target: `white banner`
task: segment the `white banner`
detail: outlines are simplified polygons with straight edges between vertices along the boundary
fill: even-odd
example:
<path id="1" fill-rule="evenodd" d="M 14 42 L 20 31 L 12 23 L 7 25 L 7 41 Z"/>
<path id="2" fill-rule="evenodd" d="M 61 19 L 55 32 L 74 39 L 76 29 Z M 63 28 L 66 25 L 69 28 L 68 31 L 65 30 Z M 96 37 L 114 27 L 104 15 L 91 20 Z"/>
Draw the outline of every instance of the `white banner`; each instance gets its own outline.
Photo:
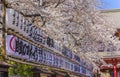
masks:
<path id="1" fill-rule="evenodd" d="M 63 64 L 64 63 L 67 61 L 68 62 L 66 59 L 64 59 L 61 57 L 49 52 L 49 51 L 35 46 L 27 42 L 23 41 L 23 40 L 11 35 L 7 35 L 6 38 L 6 54 L 16 58 L 23 59 L 27 60 L 25 61 L 30 61 L 36 63 L 41 63 L 47 65 L 53 66 L 61 68 L 64 67 Z"/>
<path id="2" fill-rule="evenodd" d="M 64 69 L 72 71 L 79 73 L 87 74 L 86 73 L 86 69 L 79 65 L 75 64 L 72 62 L 67 60 L 67 59 L 52 53 L 47 50 L 40 48 L 29 43 L 24 41 L 23 40 L 11 35 L 7 35 L 6 38 L 6 54 L 11 56 L 15 58 L 23 59 L 27 61 L 37 63 L 44 64 L 49 66 L 53 66 L 55 67 Z"/>
<path id="3" fill-rule="evenodd" d="M 6 38 L 6 47 L 7 55 L 10 55 L 14 57 L 22 59 L 27 59 L 25 60 L 37 62 L 39 61 L 39 58 L 40 54 L 38 54 L 39 50 L 39 48 L 32 45 L 16 37 L 11 35 L 7 35 Z"/>
<path id="4" fill-rule="evenodd" d="M 15 39 L 17 39 L 13 36 L 10 35 L 6 36 L 6 50 L 8 55 L 13 55 L 14 57 L 15 51 Z"/>
<path id="5" fill-rule="evenodd" d="M 6 24 L 7 30 L 9 28 L 15 30 L 13 31 L 17 32 L 22 35 L 30 39 L 31 40 L 32 40 L 38 43 L 38 42 L 41 43 L 45 44 L 45 39 L 43 35 L 43 33 L 40 28 L 37 28 L 33 23 L 28 20 L 22 15 L 16 11 L 12 9 L 8 8 L 6 10 Z"/>
<path id="6" fill-rule="evenodd" d="M 41 49 L 43 48 L 39 48 L 30 44 L 29 43 L 22 40 L 16 37 L 9 35 L 7 36 L 6 37 L 6 45 L 7 45 L 6 47 L 7 55 L 10 55 L 17 58 L 24 59 L 28 61 L 32 61 L 33 62 L 47 64 L 47 65 L 52 64 L 52 66 L 60 67 L 66 69 L 71 69 L 69 63 L 66 64 L 70 67 L 64 67 L 66 66 L 60 65 L 60 64 L 58 60 L 61 60 L 58 58 L 62 58 L 60 57 L 54 57 L 57 56 L 51 53 L 49 53 L 46 51 L 43 52 Z M 8 28 L 12 29 L 16 32 L 18 32 L 18 34 L 21 34 L 26 37 L 30 40 L 34 41 L 36 43 L 40 43 L 45 44 L 47 39 L 45 37 L 42 32 L 40 28 L 35 27 L 35 25 L 31 22 L 28 20 L 22 15 L 16 11 L 12 9 L 8 8 L 6 10 L 6 26 L 7 30 Z M 72 58 L 71 54 L 73 53 L 71 52 L 63 55 L 67 56 L 65 55 L 71 55 L 66 57 Z M 63 64 L 65 64 L 65 60 L 67 59 L 64 59 Z M 80 72 L 79 69 L 76 69 L 76 70 Z M 69 51 L 68 49 L 67 51 Z M 51 56 L 52 54 L 52 58 Z"/>

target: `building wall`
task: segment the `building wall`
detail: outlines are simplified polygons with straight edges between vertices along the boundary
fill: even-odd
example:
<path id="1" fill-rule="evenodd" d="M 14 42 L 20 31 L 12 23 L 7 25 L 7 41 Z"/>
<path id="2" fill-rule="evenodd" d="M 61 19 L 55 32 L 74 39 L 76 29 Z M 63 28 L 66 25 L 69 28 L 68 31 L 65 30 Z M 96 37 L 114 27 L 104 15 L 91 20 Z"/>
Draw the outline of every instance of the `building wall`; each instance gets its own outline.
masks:
<path id="1" fill-rule="evenodd" d="M 116 27 L 116 28 L 120 28 L 120 9 L 114 9 L 112 10 L 105 10 L 101 11 L 103 15 L 104 15 L 106 19 L 113 23 Z"/>
<path id="2" fill-rule="evenodd" d="M 111 23 L 114 23 L 112 24 L 110 25 L 113 26 L 114 26 L 114 29 L 115 27 L 117 32 L 117 29 L 120 29 L 120 9 L 113 9 L 111 10 L 102 10 L 101 12 L 105 19 Z M 114 42 L 115 48 L 116 46 L 116 51 L 120 51 L 120 41 L 119 40 L 115 40 Z M 118 38 L 117 37 L 117 39 L 118 39 Z"/>

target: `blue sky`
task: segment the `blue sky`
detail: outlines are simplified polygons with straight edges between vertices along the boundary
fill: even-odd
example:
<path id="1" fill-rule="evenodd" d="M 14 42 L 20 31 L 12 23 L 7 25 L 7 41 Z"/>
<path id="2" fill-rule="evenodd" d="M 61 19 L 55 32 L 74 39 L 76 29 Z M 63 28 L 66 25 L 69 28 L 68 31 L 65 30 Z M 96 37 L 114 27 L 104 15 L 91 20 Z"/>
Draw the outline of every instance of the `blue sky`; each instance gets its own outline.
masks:
<path id="1" fill-rule="evenodd" d="M 118 9 L 119 8 L 120 10 L 120 0 L 101 0 L 102 2 L 102 9 Z"/>

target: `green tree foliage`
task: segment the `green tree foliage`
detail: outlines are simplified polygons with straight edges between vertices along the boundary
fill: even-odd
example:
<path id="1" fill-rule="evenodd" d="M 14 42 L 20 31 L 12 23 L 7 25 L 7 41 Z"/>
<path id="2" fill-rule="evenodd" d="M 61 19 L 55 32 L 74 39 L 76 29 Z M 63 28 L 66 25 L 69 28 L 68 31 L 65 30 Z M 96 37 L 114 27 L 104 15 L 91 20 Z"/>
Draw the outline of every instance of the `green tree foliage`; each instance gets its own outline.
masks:
<path id="1" fill-rule="evenodd" d="M 15 62 L 11 61 L 10 62 L 11 65 L 12 63 L 13 67 L 10 67 L 9 70 L 9 75 L 11 76 L 15 76 L 18 75 L 16 76 L 28 77 L 32 77 L 32 70 L 31 72 L 32 66 L 28 65 Z"/>

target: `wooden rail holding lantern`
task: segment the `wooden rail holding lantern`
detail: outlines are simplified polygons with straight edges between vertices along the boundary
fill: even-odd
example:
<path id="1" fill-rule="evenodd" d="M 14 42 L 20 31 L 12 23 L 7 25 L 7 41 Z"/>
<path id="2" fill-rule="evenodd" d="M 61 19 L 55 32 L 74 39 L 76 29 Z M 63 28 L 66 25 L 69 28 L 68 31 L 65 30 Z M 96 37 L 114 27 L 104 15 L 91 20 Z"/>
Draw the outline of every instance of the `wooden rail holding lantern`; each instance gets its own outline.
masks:
<path id="1" fill-rule="evenodd" d="M 2 37 L 2 50 L 3 60 L 5 60 L 5 58 L 11 60 L 18 62 L 35 66 L 41 66 L 41 65 L 55 68 L 55 69 L 57 68 L 61 70 L 63 70 L 80 74 L 82 74 L 90 76 L 92 71 L 92 69 L 87 67 L 86 64 L 81 64 L 81 61 L 79 62 L 75 60 L 64 55 L 63 54 L 62 52 L 55 49 L 51 47 L 46 46 L 45 43 L 46 40 L 43 33 L 42 32 L 40 28 L 35 27 L 35 25 L 28 20 L 22 15 L 20 14 L 16 11 L 14 9 L 8 8 L 5 7 L 5 0 L 2 0 L 2 32 L 3 30 Z M 87 70 L 87 74 L 86 72 Z M 23 61 L 20 61 L 21 60 Z"/>
<path id="2" fill-rule="evenodd" d="M 51 53 L 55 54 L 56 56 L 60 56 L 67 59 L 67 60 L 72 62 L 73 63 L 77 64 L 85 68 L 87 68 L 85 66 L 71 59 L 70 59 L 57 51 L 58 50 L 54 50 L 49 47 L 46 47 L 45 45 L 32 42 L 31 40 L 27 40 L 29 39 L 24 37 L 25 36 L 20 35 L 17 33 L 9 29 L 7 32 L 9 35 L 13 35 L 20 38 L 21 39 L 37 47 L 39 47 L 45 49 L 46 49 Z"/>
<path id="3" fill-rule="evenodd" d="M 47 48 L 48 49 L 52 50 L 53 52 L 57 52 L 59 54 L 63 54 L 62 51 L 56 50 L 56 49 L 52 47 L 48 47 L 48 46 L 44 44 L 46 43 L 45 40 L 47 40 L 43 37 L 45 37 L 41 31 L 40 28 L 35 27 L 35 25 L 29 21 L 22 17 L 24 16 L 17 14 L 18 12 L 15 11 L 15 13 L 13 9 L 7 9 L 7 15 L 6 22 L 7 20 L 6 25 L 7 29 L 11 29 L 15 31 L 13 32 L 15 32 L 21 36 L 23 36 L 33 42 L 38 45 L 42 45 L 42 46 Z M 76 62 L 80 64 L 80 62 L 76 61 Z M 20 19 L 15 19 L 18 18 Z M 16 17 L 15 15 L 16 13 Z M 72 59 L 71 57 L 70 59 Z M 72 54 L 73 56 L 73 53 Z"/>
<path id="4" fill-rule="evenodd" d="M 78 64 L 78 63 L 75 62 L 75 61 L 73 61 L 66 58 L 62 55 L 53 52 L 52 53 L 48 51 L 48 50 L 46 51 L 46 48 L 44 48 L 42 47 L 43 48 L 43 52 L 44 54 L 41 54 L 41 56 L 39 54 L 37 51 L 39 51 L 38 49 L 35 53 L 36 53 L 34 56 L 29 55 L 26 53 L 23 52 L 24 50 L 20 50 L 21 48 L 18 49 L 23 52 L 23 54 L 21 52 L 18 51 L 14 51 L 12 49 L 10 49 L 10 47 L 8 47 L 9 44 L 9 41 L 8 40 L 6 40 L 7 41 L 7 44 L 6 45 L 7 45 L 7 48 L 6 49 L 8 52 L 7 52 L 7 55 L 10 57 L 11 55 L 13 58 L 16 58 L 16 59 L 21 59 L 26 62 L 25 62 L 34 63 L 34 64 L 46 65 L 51 67 L 55 67 L 60 69 L 69 70 L 69 71 L 78 72 L 80 69 L 77 70 L 75 71 L 74 67 L 76 67 L 76 68 L 81 68 L 84 69 L 85 72 L 85 69 L 87 68 Z M 51 55 L 52 58 L 50 59 L 50 57 L 46 57 L 46 58 L 44 58 L 45 56 L 44 56 L 46 54 L 46 55 Z M 37 46 L 37 48 L 41 48 L 41 46 L 39 47 Z M 20 43 L 22 42 L 22 39 L 19 40 L 21 41 Z M 40 59 L 39 58 L 41 57 L 41 58 L 43 58 L 42 60 Z M 12 33 L 14 35 L 15 33 Z M 22 48 L 24 45 L 22 45 Z M 57 61 L 57 64 L 55 63 Z M 18 36 L 20 38 L 20 36 Z M 16 43 L 18 45 L 18 43 Z M 29 45 L 31 44 L 29 43 Z M 20 47 L 19 45 L 18 47 Z M 36 54 L 38 54 L 37 56 Z M 39 55 L 39 57 L 37 57 Z M 66 63 L 68 64 L 66 65 Z M 34 50 L 32 51 L 33 52 Z M 81 74 L 81 71 L 80 71 Z M 60 62 L 58 63 L 58 62 Z M 62 62 L 62 64 L 61 63 Z M 72 67 L 71 66 L 72 65 Z M 17 49 L 16 49 L 17 50 Z M 25 51 L 26 52 L 26 51 Z M 30 52 L 30 51 L 29 51 Z"/>

